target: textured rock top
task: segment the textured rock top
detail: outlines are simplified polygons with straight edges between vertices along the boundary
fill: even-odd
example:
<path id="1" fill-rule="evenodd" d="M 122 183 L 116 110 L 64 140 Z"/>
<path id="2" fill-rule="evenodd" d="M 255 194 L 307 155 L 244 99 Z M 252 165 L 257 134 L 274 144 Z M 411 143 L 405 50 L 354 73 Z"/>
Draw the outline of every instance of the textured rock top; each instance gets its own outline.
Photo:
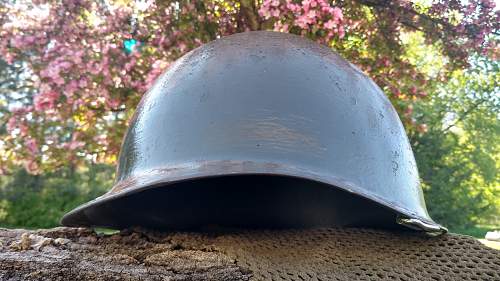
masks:
<path id="1" fill-rule="evenodd" d="M 138 230 L 127 230 L 111 235 L 97 234 L 90 229 L 76 228 L 57 228 L 37 231 L 0 229 L 0 280 L 500 280 L 500 251 L 490 249 L 471 237 L 452 234 L 435 237 L 429 237 L 412 233 L 392 232 L 364 229 L 342 228 L 304 230 L 214 230 L 196 233 L 161 233 Z"/>

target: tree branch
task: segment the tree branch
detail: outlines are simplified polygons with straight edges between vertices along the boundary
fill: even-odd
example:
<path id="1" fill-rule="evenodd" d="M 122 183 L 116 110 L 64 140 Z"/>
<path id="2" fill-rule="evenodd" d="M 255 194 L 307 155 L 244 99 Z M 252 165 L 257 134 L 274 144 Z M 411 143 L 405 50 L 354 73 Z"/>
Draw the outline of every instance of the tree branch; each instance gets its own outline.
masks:
<path id="1" fill-rule="evenodd" d="M 486 99 L 480 99 L 466 110 L 464 113 L 451 124 L 441 131 L 441 133 L 445 133 L 455 126 L 464 119 L 475 110 L 482 104 L 488 100 Z"/>
<path id="2" fill-rule="evenodd" d="M 240 3 L 239 17 L 237 22 L 238 26 L 238 31 L 242 32 L 245 31 L 246 26 L 251 30 L 260 30 L 260 23 L 259 19 L 258 12 L 255 0 L 241 0 Z"/>

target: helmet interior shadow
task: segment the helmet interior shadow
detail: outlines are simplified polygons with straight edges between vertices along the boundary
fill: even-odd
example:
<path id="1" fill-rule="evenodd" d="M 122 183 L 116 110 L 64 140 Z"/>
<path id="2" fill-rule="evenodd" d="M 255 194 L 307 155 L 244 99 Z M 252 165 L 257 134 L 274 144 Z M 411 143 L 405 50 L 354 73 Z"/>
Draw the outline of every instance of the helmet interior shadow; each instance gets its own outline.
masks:
<path id="1" fill-rule="evenodd" d="M 209 226 L 256 228 L 303 228 L 337 226 L 385 228 L 405 229 L 396 223 L 396 212 L 362 197 L 322 183 L 301 178 L 273 175 L 236 175 L 186 180 L 170 184 L 157 186 L 103 203 L 85 211 L 85 215 L 101 226 L 121 229 L 136 226 L 154 229 L 199 229 Z"/>

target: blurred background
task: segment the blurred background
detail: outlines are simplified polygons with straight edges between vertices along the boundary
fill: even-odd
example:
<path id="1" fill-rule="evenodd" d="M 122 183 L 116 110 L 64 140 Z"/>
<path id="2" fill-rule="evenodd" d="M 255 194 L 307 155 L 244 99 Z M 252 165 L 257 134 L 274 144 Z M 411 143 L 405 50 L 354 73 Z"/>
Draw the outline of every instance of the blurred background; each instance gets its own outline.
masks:
<path id="1" fill-rule="evenodd" d="M 415 0 L 365 0 L 343 1 L 311 0 L 263 0 L 150 1 L 114 0 L 4 1 L 0 2 L 0 151 L 0 227 L 19 228 L 53 228 L 65 212 L 104 193 L 113 184 L 114 168 L 122 137 L 136 105 L 155 79 L 178 57 L 202 44 L 226 35 L 252 30 L 269 30 L 298 34 L 329 46 L 361 69 L 381 87 L 396 108 L 405 126 L 416 156 L 426 200 L 431 216 L 454 232 L 483 237 L 487 230 L 500 229 L 500 183 L 498 169 L 500 162 L 500 78 L 498 54 L 500 12 L 491 0 Z"/>

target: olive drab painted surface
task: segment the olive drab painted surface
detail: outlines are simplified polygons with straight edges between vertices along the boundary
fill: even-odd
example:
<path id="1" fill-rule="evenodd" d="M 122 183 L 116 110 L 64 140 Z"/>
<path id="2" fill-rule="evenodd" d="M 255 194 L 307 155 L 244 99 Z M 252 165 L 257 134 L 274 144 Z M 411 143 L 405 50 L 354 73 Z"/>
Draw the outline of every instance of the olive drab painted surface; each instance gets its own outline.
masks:
<path id="1" fill-rule="evenodd" d="M 259 31 L 233 35 L 211 42 L 184 55 L 161 76 L 139 104 L 123 142 L 119 159 L 115 186 L 107 194 L 68 213 L 62 220 L 63 225 L 93 225 L 116 226 L 112 221 L 120 214 L 113 214 L 111 202 L 155 188 L 175 188 L 176 183 L 188 180 L 240 175 L 276 175 L 308 180 L 329 186 L 368 200 L 396 214 L 393 223 L 436 234 L 446 232 L 445 228 L 435 223 L 427 213 L 414 157 L 403 127 L 394 108 L 379 87 L 357 68 L 326 47 L 295 35 Z M 159 223 L 170 214 L 148 214 L 156 217 Z M 140 213 L 138 206 L 129 206 Z"/>

